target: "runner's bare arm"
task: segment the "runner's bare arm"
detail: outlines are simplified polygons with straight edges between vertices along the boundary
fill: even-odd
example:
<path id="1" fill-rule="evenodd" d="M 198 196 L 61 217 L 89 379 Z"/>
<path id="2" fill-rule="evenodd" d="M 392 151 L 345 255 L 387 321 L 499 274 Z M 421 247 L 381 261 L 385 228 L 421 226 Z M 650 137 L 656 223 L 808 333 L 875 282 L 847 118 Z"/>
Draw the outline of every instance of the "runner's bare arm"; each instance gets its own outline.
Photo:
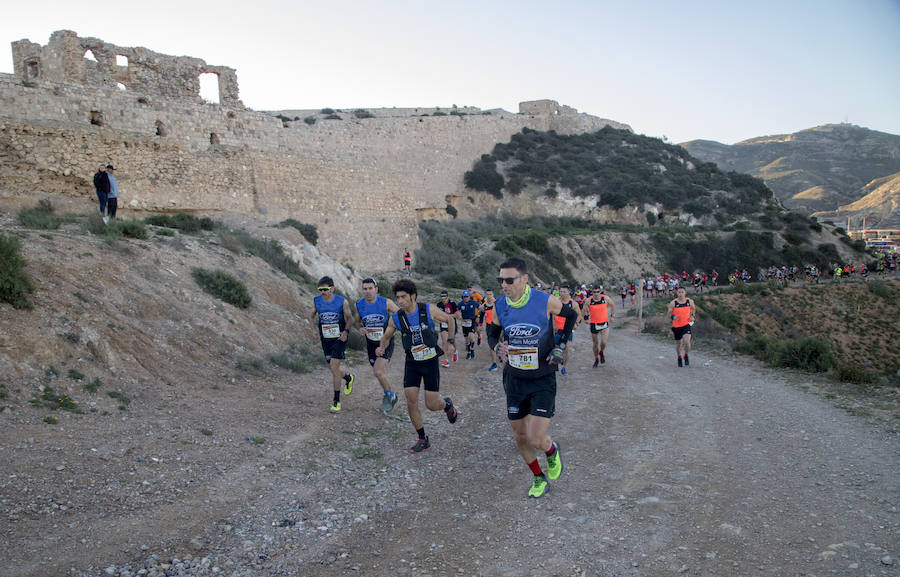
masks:
<path id="1" fill-rule="evenodd" d="M 386 347 L 382 343 L 389 343 L 396 331 L 396 328 L 393 321 L 393 316 L 391 316 L 380 341 L 378 346 L 375 351 L 376 356 L 382 357 Z"/>
<path id="2" fill-rule="evenodd" d="M 501 364 L 505 364 L 508 350 L 507 343 L 502 338 L 503 336 L 502 327 L 498 321 L 497 314 L 492 318 L 492 322 L 486 327 L 486 333 L 489 338 L 497 338 L 498 342 L 494 350 Z"/>
<path id="3" fill-rule="evenodd" d="M 344 299 L 343 305 L 342 309 L 344 317 L 347 321 L 348 326 L 341 332 L 339 338 L 342 342 L 346 342 L 349 337 L 349 326 L 353 326 L 356 322 L 356 317 L 353 310 L 351 310 L 348 299 Z"/>

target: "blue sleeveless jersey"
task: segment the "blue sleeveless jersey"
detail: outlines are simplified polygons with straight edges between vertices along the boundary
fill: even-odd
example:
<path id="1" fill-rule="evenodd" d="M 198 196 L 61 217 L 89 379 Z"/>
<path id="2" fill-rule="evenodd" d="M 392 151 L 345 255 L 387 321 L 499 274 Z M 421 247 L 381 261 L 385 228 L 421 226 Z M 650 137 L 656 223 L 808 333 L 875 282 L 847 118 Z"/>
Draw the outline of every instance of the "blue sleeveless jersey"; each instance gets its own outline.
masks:
<path id="1" fill-rule="evenodd" d="M 426 306 L 426 304 L 417 303 L 417 309 L 412 313 L 406 315 L 412 332 L 412 345 L 418 345 L 423 343 L 421 331 L 419 327 L 419 307 Z M 393 314 L 393 321 L 397 331 L 401 332 L 401 323 L 399 319 L 399 310 Z M 430 307 L 426 311 L 426 316 L 428 323 L 428 328 L 434 331 L 434 323 L 430 313 Z"/>
<path id="2" fill-rule="evenodd" d="M 505 368 L 511 375 L 527 379 L 534 379 L 556 371 L 556 366 L 547 364 L 546 358 L 554 346 L 554 335 L 552 323 L 547 311 L 550 294 L 532 289 L 527 303 L 522 308 L 514 308 L 508 305 L 505 297 L 497 300 L 495 306 L 498 321 L 503 329 L 503 337 L 508 343 L 511 351 L 522 351 L 522 355 L 511 356 Z M 533 363 L 534 368 L 517 368 L 513 365 L 519 357 L 526 359 L 521 363 L 523 367 L 530 367 Z"/>
<path id="3" fill-rule="evenodd" d="M 364 299 L 360 299 L 356 304 L 356 308 L 364 327 L 369 328 L 386 328 L 388 324 L 387 299 L 382 296 L 377 296 L 375 302 L 370 304 Z"/>
<path id="4" fill-rule="evenodd" d="M 314 305 L 318 315 L 318 320 L 320 332 L 323 338 L 329 339 L 338 338 L 340 333 L 345 329 L 345 321 L 343 313 L 344 298 L 339 295 L 334 295 L 331 301 L 326 302 L 322 296 L 319 295 L 314 298 Z M 338 334 L 334 334 L 333 326 L 338 326 Z"/>
<path id="5" fill-rule="evenodd" d="M 461 318 L 466 319 L 475 319 L 478 307 L 478 303 L 472 300 L 467 303 L 463 300 L 456 304 L 461 314 Z"/>

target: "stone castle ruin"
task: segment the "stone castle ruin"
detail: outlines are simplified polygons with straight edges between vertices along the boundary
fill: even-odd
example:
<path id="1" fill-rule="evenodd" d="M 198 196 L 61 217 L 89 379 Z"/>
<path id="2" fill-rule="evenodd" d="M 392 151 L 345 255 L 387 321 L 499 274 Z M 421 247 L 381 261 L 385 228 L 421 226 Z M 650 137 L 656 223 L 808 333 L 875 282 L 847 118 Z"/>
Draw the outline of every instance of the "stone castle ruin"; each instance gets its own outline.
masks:
<path id="1" fill-rule="evenodd" d="M 122 208 L 150 211 L 230 212 L 259 215 L 275 223 L 288 217 L 318 226 L 319 248 L 342 262 L 374 272 L 397 267 L 395 254 L 418 246 L 418 222 L 424 218 L 447 218 L 446 207 L 474 194 L 463 186 L 463 176 L 477 158 L 525 127 L 570 134 L 626 125 L 584 114 L 550 100 L 523 102 L 517 114 L 499 110 L 485 112 L 471 107 L 440 111 L 436 109 L 371 109 L 362 114 L 338 110 L 332 119 L 312 111 L 285 111 L 279 114 L 248 110 L 240 100 L 235 69 L 208 65 L 199 58 L 167 56 L 144 48 L 120 47 L 68 31 L 56 31 L 45 47 L 23 39 L 12 44 L 15 74 L 0 74 L 0 195 L 31 197 L 41 192 L 94 199 L 91 177 L 99 163 L 113 162 L 122 189 Z M 213 73 L 218 80 L 218 104 L 200 97 L 200 76 Z"/>

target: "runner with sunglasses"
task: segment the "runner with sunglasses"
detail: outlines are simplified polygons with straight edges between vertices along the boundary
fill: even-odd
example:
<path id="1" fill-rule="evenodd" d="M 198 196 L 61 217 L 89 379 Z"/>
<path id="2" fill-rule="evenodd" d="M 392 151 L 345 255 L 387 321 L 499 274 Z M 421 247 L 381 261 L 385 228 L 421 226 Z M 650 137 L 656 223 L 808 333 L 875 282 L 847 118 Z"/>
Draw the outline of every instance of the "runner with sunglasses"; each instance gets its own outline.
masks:
<path id="1" fill-rule="evenodd" d="M 332 374 L 333 386 L 333 399 L 330 411 L 335 413 L 341 410 L 340 394 L 341 390 L 341 381 L 344 381 L 344 395 L 350 395 L 355 378 L 353 374 L 341 370 L 341 360 L 345 358 L 345 350 L 349 332 L 347 321 L 353 319 L 349 303 L 344 297 L 334 294 L 334 280 L 327 275 L 318 280 L 319 295 L 314 298 L 314 309 L 309 320 L 317 325 L 315 331 L 320 339 L 325 357 Z"/>
<path id="2" fill-rule="evenodd" d="M 505 295 L 496 302 L 492 323 L 487 328 L 489 337 L 501 340 L 496 347 L 497 356 L 504 365 L 503 379 L 508 415 L 518 451 L 534 476 L 528 496 L 539 498 L 546 492 L 549 480 L 556 480 L 561 474 L 563 468 L 558 444 L 553 441 L 548 431 L 555 409 L 557 367 L 563 360 L 568 341 L 577 319 L 577 313 L 571 308 L 564 307 L 559 299 L 552 295 L 531 288 L 528 283 L 529 277 L 526 262 L 517 258 L 510 258 L 501 265 L 498 280 Z M 547 460 L 547 471 L 545 475 L 538 462 L 537 451 L 544 452 Z M 554 331 L 553 315 L 564 317 L 565 321 L 562 329 Z"/>

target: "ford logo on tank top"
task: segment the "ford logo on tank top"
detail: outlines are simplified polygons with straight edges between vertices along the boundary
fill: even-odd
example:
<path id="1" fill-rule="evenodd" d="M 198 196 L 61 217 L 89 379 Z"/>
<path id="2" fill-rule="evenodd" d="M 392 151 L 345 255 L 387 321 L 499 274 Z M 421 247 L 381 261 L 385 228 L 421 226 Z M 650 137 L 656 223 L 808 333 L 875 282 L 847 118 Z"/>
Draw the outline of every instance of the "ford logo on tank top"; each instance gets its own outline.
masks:
<path id="1" fill-rule="evenodd" d="M 519 323 L 508 327 L 506 331 L 509 339 L 523 340 L 524 341 L 532 337 L 538 336 L 542 329 L 537 325 L 524 323 Z"/>

